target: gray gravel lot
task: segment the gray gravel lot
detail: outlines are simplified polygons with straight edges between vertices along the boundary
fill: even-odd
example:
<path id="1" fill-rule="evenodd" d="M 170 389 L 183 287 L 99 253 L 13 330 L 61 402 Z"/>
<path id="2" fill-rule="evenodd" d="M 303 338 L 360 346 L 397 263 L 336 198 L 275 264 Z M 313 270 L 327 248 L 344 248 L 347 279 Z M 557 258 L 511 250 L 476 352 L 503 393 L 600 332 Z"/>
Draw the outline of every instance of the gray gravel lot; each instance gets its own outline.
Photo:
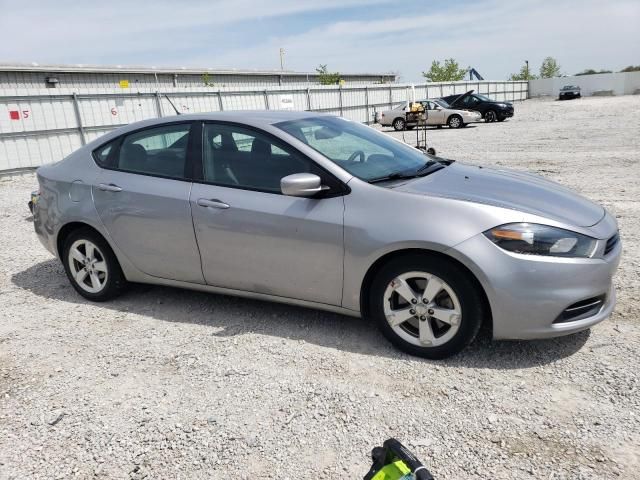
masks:
<path id="1" fill-rule="evenodd" d="M 91 304 L 77 295 L 66 280 L 62 266 L 43 249 L 34 234 L 26 203 L 36 180 L 30 175 L 0 181 L 0 478 L 361 478 L 369 467 L 369 450 L 391 435 L 406 443 L 429 467 L 437 479 L 494 478 L 587 479 L 640 478 L 640 320 L 640 95 L 570 101 L 532 100 L 516 105 L 516 118 L 503 123 L 428 131 L 430 142 L 441 155 L 473 163 L 531 170 L 564 184 L 605 205 L 618 217 L 625 250 L 616 282 L 619 304 L 612 318 L 589 331 L 564 338 L 531 342 L 491 342 L 484 333 L 471 348 L 454 358 L 439 363 L 410 357 L 393 349 L 366 321 L 288 306 L 159 287 L 135 286 L 127 295 L 107 304 Z M 407 141 L 416 135 L 406 131 Z"/>

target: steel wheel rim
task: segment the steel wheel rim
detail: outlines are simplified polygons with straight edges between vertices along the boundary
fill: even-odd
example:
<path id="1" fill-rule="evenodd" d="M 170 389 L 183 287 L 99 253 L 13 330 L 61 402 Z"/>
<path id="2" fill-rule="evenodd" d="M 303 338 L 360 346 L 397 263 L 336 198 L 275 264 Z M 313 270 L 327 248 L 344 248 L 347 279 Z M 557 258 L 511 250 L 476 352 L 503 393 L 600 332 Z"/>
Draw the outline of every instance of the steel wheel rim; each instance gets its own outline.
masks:
<path id="1" fill-rule="evenodd" d="M 413 271 L 401 274 L 391 280 L 384 293 L 383 301 L 385 318 L 390 326 L 398 336 L 410 343 L 419 347 L 435 347 L 445 344 L 453 338 L 460 328 L 462 317 L 462 310 L 460 302 L 454 290 L 444 280 L 428 272 Z"/>
<path id="2" fill-rule="evenodd" d="M 70 271 L 77 285 L 85 291 L 89 293 L 99 293 L 105 286 L 108 279 L 108 269 L 104 254 L 95 244 L 88 240 L 84 239 L 74 241 L 69 250 L 68 261 Z"/>

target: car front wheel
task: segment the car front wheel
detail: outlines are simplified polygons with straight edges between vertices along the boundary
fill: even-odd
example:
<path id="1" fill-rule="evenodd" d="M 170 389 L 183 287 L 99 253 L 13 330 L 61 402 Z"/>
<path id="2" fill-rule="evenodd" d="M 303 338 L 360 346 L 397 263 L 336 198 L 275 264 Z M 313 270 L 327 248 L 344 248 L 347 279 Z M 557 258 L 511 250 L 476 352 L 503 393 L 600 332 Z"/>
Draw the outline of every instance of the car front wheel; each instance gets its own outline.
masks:
<path id="1" fill-rule="evenodd" d="M 83 228 L 71 233 L 65 241 L 62 258 L 66 273 L 74 289 L 82 296 L 93 301 L 106 301 L 120 294 L 126 285 L 126 281 L 114 253 L 104 239 L 96 232 L 87 228 Z"/>
<path id="2" fill-rule="evenodd" d="M 379 328 L 387 339 L 396 346 L 409 354 L 432 359 L 442 359 L 458 353 L 473 341 L 482 323 L 484 316 L 484 305 L 481 294 L 467 272 L 454 263 L 438 257 L 411 255 L 394 260 L 383 267 L 374 279 L 370 293 L 369 305 L 370 311 Z"/>
<path id="3" fill-rule="evenodd" d="M 464 124 L 461 117 L 457 115 L 452 115 L 448 120 L 448 124 L 449 128 L 460 128 L 465 125 Z"/>
<path id="4" fill-rule="evenodd" d="M 495 111 L 491 110 L 490 110 L 486 112 L 484 118 L 485 118 L 485 122 L 490 123 L 495 122 L 497 119 L 497 115 Z"/>

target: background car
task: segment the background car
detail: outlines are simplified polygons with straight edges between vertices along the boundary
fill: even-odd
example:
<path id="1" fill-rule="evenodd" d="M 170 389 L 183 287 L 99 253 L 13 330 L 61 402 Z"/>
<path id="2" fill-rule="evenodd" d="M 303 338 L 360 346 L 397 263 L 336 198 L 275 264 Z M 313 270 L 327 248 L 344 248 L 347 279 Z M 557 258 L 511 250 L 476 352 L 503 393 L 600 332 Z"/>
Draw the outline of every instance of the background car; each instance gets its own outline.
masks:
<path id="1" fill-rule="evenodd" d="M 453 109 L 443 99 L 425 100 L 419 101 L 425 108 L 427 115 L 427 125 L 440 126 L 447 125 L 451 128 L 460 128 L 465 126 L 470 123 L 481 120 L 481 115 L 477 112 Z M 405 115 L 407 107 L 406 102 L 390 110 L 384 110 L 376 113 L 376 123 L 385 126 L 392 126 L 397 131 L 414 128 L 415 123 L 407 123 Z"/>
<path id="2" fill-rule="evenodd" d="M 573 85 L 564 85 L 560 90 L 558 100 L 564 100 L 577 98 L 581 98 L 581 90 L 579 86 Z"/>
<path id="3" fill-rule="evenodd" d="M 608 317 L 616 303 L 612 281 L 621 253 L 616 221 L 605 209 L 555 183 L 525 173 L 472 166 L 429 155 L 373 128 L 338 117 L 310 112 L 265 111 L 257 112 L 238 111 L 184 115 L 144 121 L 125 126 L 89 143 L 60 162 L 38 168 L 39 197 L 34 206 L 34 230 L 45 247 L 61 259 L 69 281 L 78 293 L 90 300 L 105 301 L 121 293 L 129 282 L 156 284 L 283 302 L 370 318 L 392 343 L 411 354 L 440 359 L 458 352 L 471 342 L 484 322 L 490 326 L 495 338 L 525 339 L 558 336 L 582 330 Z"/>
<path id="4" fill-rule="evenodd" d="M 471 90 L 461 95 L 450 95 L 442 98 L 453 108 L 471 110 L 479 112 L 484 120 L 489 123 L 497 121 L 501 122 L 508 118 L 513 117 L 514 113 L 513 104 L 509 102 L 495 101 L 483 95 L 477 94 L 473 94 L 474 90 Z"/>

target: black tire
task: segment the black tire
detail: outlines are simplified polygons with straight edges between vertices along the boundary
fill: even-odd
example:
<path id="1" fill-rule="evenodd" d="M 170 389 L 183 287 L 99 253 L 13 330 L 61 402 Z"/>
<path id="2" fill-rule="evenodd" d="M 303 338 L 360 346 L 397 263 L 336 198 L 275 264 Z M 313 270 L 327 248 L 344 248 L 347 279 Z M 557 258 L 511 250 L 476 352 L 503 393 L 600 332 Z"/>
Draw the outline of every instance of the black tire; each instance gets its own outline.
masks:
<path id="1" fill-rule="evenodd" d="M 402 118 L 396 118 L 392 123 L 392 125 L 395 131 L 401 131 L 405 130 L 406 126 L 406 121 Z"/>
<path id="2" fill-rule="evenodd" d="M 489 111 L 485 112 L 484 117 L 486 123 L 491 123 L 496 121 L 498 117 L 497 113 L 493 110 L 487 110 Z"/>
<path id="3" fill-rule="evenodd" d="M 458 115 L 455 114 L 450 116 L 447 122 L 448 127 L 451 128 L 461 128 L 465 125 L 464 124 L 462 117 Z"/>
<path id="4" fill-rule="evenodd" d="M 398 348 L 412 355 L 432 359 L 441 359 L 457 354 L 470 344 L 476 336 L 487 314 L 482 294 L 471 278 L 468 272 L 454 262 L 442 258 L 429 255 L 408 255 L 391 261 L 382 267 L 374 279 L 369 292 L 368 305 L 370 314 L 385 337 Z M 461 316 L 458 330 L 452 338 L 442 345 L 430 347 L 419 346 L 409 342 L 396 333 L 390 325 L 384 313 L 385 291 L 392 280 L 404 273 L 414 271 L 426 272 L 437 276 L 450 286 L 458 298 L 461 308 Z"/>
<path id="5" fill-rule="evenodd" d="M 97 302 L 107 301 L 118 296 L 125 290 L 127 283 L 118 261 L 112 250 L 104 238 L 95 231 L 89 228 L 81 228 L 68 235 L 64 243 L 62 255 L 62 261 L 65 271 L 70 282 L 76 291 L 82 296 L 90 300 Z M 76 261 L 71 259 L 69 253 L 75 242 L 84 240 L 88 241 L 97 247 L 98 251 L 95 258 L 102 258 L 106 266 L 105 282 L 98 292 L 90 292 L 84 289 L 80 285 L 72 273 L 71 269 L 76 267 L 70 263 Z"/>

